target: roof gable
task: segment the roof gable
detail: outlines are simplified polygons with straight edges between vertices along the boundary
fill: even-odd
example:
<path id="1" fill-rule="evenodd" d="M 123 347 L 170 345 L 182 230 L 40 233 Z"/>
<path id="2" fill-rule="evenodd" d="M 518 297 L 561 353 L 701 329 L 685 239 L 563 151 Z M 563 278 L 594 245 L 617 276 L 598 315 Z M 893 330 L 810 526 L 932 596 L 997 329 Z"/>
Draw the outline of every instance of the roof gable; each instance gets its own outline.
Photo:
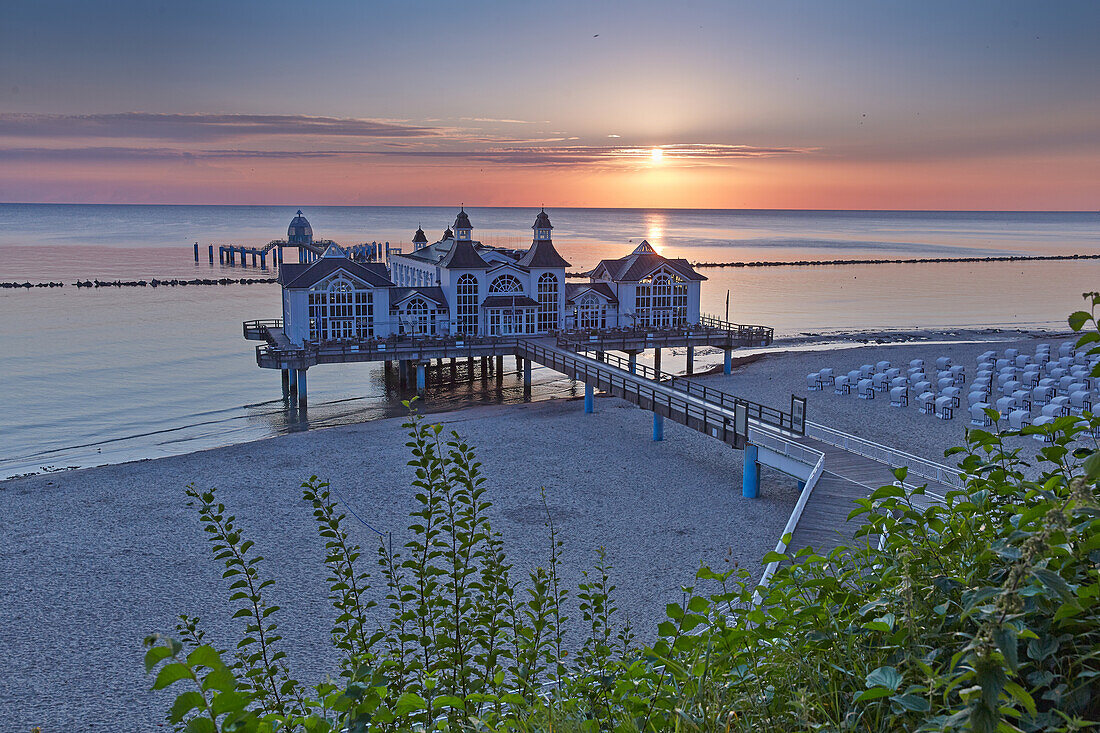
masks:
<path id="1" fill-rule="evenodd" d="M 571 264 L 559 254 L 550 240 L 535 240 L 529 250 L 519 261 L 520 265 L 530 268 L 568 268 Z"/>
<path id="2" fill-rule="evenodd" d="M 335 273 L 340 272 L 371 287 L 392 287 L 393 283 L 389 279 L 384 266 L 379 263 L 357 263 L 346 257 L 329 257 L 320 259 L 301 270 L 292 271 L 283 286 L 289 289 L 308 288 Z"/>
<path id="3" fill-rule="evenodd" d="M 450 250 L 440 261 L 440 266 L 449 269 L 487 269 L 488 265 L 475 249 L 471 241 L 467 240 L 458 240 Z"/>

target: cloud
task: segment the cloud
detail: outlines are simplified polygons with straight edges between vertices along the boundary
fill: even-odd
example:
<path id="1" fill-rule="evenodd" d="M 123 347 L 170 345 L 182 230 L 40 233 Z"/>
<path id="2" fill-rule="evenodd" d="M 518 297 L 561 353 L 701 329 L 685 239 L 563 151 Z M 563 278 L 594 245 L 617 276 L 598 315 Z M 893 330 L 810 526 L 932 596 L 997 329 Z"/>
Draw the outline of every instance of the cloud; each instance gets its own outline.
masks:
<path id="1" fill-rule="evenodd" d="M 443 133 L 439 128 L 357 118 L 316 117 L 300 115 L 188 114 L 135 113 L 72 115 L 0 113 L 0 136 L 32 138 L 134 138 L 197 142 L 261 136 L 329 136 L 372 139 L 383 138 L 432 137 Z"/>
<path id="2" fill-rule="evenodd" d="M 0 148 L 0 161 L 49 161 L 99 163 L 142 162 L 170 162 L 193 163 L 208 161 L 254 160 L 382 159 L 434 162 L 441 164 L 462 163 L 557 167 L 642 165 L 651 162 L 652 147 L 622 146 L 517 146 L 467 150 L 419 149 L 400 145 L 395 148 L 343 150 L 339 149 L 301 150 L 216 149 L 188 150 L 165 147 L 94 146 L 60 148 L 40 147 Z M 720 164 L 725 161 L 814 153 L 814 148 L 772 147 L 714 144 L 678 144 L 661 146 L 666 165 Z"/>

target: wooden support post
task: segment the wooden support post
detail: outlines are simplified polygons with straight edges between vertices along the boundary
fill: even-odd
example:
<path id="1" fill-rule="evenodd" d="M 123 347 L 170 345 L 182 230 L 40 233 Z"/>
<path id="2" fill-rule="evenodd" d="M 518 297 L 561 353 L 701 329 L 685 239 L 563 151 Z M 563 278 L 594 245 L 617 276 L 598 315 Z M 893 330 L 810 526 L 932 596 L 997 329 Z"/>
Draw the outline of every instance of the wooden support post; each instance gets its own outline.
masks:
<path id="1" fill-rule="evenodd" d="M 266 269 L 266 253 L 262 252 L 260 254 L 260 264 L 261 268 Z"/>
<path id="2" fill-rule="evenodd" d="M 497 383 L 501 383 L 503 381 L 504 365 L 504 355 L 497 355 L 495 362 L 495 375 Z"/>
<path id="3" fill-rule="evenodd" d="M 474 360 L 474 356 L 469 356 L 467 359 L 468 379 L 473 380 L 475 375 Z"/>
<path id="4" fill-rule="evenodd" d="M 214 257 L 214 245 L 210 244 L 208 248 L 209 259 L 209 263 L 213 265 Z"/>
<path id="5" fill-rule="evenodd" d="M 392 362 L 388 359 L 384 359 L 383 364 L 384 380 L 388 382 L 392 376 Z"/>
<path id="6" fill-rule="evenodd" d="M 637 351 L 628 351 L 628 368 L 631 373 L 636 373 L 637 363 Z"/>
<path id="7" fill-rule="evenodd" d="M 224 264 L 225 260 L 225 249 L 223 246 L 219 246 L 219 263 Z"/>
<path id="8" fill-rule="evenodd" d="M 305 409 L 307 402 L 306 369 L 299 370 L 298 379 L 298 391 L 297 389 L 299 407 Z"/>
<path id="9" fill-rule="evenodd" d="M 529 397 L 531 393 L 531 387 L 532 379 L 531 381 L 532 367 L 530 359 L 524 359 L 523 370 L 523 383 L 524 395 Z"/>
<path id="10" fill-rule="evenodd" d="M 199 262 L 199 246 L 198 242 L 194 242 L 194 258 L 196 263 Z"/>
<path id="11" fill-rule="evenodd" d="M 686 375 L 693 375 L 694 350 L 694 346 L 687 346 L 686 369 Z"/>
<path id="12" fill-rule="evenodd" d="M 488 356 L 482 356 L 481 359 L 481 378 L 483 381 L 488 378 L 489 360 Z"/>
<path id="13" fill-rule="evenodd" d="M 742 494 L 744 498 L 757 498 L 759 491 L 759 478 L 758 447 L 751 444 L 745 445 L 742 490 Z"/>
<path id="14" fill-rule="evenodd" d="M 450 360 L 450 368 L 451 378 L 452 382 L 457 382 L 457 360 L 454 356 Z"/>
<path id="15" fill-rule="evenodd" d="M 660 376 L 661 368 L 661 359 L 662 353 L 661 348 L 655 348 L 654 359 L 654 368 L 658 374 L 658 378 Z"/>
<path id="16" fill-rule="evenodd" d="M 284 397 L 288 396 L 290 389 L 289 370 L 284 368 L 280 370 L 281 374 L 282 392 Z"/>
<path id="17" fill-rule="evenodd" d="M 290 369 L 288 374 L 289 380 L 289 388 L 291 392 L 295 394 L 297 393 L 298 375 L 298 369 Z"/>

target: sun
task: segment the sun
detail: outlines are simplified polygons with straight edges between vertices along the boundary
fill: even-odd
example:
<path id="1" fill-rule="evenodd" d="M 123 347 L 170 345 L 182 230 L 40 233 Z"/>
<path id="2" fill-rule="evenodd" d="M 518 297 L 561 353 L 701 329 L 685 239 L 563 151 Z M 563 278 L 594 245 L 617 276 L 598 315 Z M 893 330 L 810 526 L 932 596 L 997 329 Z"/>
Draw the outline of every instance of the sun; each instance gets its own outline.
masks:
<path id="1" fill-rule="evenodd" d="M 653 163 L 658 164 L 663 161 L 663 149 L 655 147 L 651 149 L 650 153 L 651 159 Z"/>

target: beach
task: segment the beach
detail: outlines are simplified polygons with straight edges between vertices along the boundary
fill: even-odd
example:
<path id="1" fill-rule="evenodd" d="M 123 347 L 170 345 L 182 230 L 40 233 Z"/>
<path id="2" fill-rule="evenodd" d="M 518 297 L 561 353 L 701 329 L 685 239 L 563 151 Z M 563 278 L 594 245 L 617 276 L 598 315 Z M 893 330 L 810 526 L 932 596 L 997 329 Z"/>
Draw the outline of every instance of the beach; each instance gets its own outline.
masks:
<path id="1" fill-rule="evenodd" d="M 271 591 L 290 664 L 300 680 L 312 682 L 337 671 L 328 636 L 333 613 L 327 598 L 322 550 L 309 505 L 302 501 L 300 483 L 314 474 L 330 482 L 339 500 L 400 547 L 414 505 L 401 418 L 299 433 L 163 459 L 42 475 L 0 483 L 4 514 L 1 552 L 5 558 L 0 599 L 0 664 L 13 672 L 0 683 L 0 729 L 148 730 L 161 720 L 169 696 L 150 693 L 142 668 L 142 639 L 151 632 L 172 633 L 177 614 L 198 615 L 214 644 L 224 647 L 237 637 L 220 564 L 213 560 L 195 511 L 185 504 L 184 487 L 213 488 L 266 559 L 262 568 L 279 582 Z M 594 564 L 598 547 L 605 546 L 623 614 L 631 619 L 641 640 L 650 639 L 667 603 L 679 601 L 701 561 L 724 569 L 734 562 L 759 574 L 761 556 L 775 544 L 797 497 L 794 481 L 765 471 L 762 496 L 754 502 L 740 498 L 741 453 L 682 426 L 668 425 L 664 442 L 652 442 L 650 414 L 608 397 L 588 416 L 576 400 L 472 408 L 430 417 L 472 441 L 486 474 L 493 526 L 503 533 L 516 581 L 549 557 L 550 543 L 540 496 L 542 488 L 560 538 L 573 618 L 578 574 Z M 378 535 L 349 516 L 345 528 L 365 548 L 363 569 L 373 569 Z"/>
<path id="2" fill-rule="evenodd" d="M 292 434 L 166 458 L 34 476 L 0 483 L 5 529 L 1 541 L 5 563 L 0 611 L 8 621 L 0 631 L 0 663 L 17 672 L 0 684 L 0 723 L 10 728 L 114 730 L 122 720 L 140 729 L 154 725 L 167 705 L 166 695 L 150 693 L 141 668 L 141 639 L 151 632 L 172 633 L 177 614 L 198 615 L 214 643 L 227 647 L 235 633 L 220 565 L 213 560 L 195 511 L 186 505 L 184 487 L 213 488 L 266 559 L 263 569 L 277 579 L 270 601 L 281 606 L 280 627 L 293 669 L 300 679 L 314 682 L 336 669 L 327 634 L 331 618 L 319 539 L 299 485 L 313 474 L 332 483 L 335 498 L 363 521 L 349 516 L 345 528 L 365 549 L 364 561 L 371 569 L 380 533 L 393 533 L 393 546 L 403 545 L 413 493 L 402 417 Z M 502 532 L 517 580 L 548 559 L 550 547 L 540 489 L 562 540 L 566 585 L 573 589 L 601 545 L 607 550 L 620 607 L 642 640 L 650 639 L 666 603 L 678 601 L 700 563 L 726 568 L 735 563 L 759 575 L 762 554 L 773 548 L 798 497 L 794 480 L 764 467 L 760 499 L 741 498 L 742 453 L 680 425 L 667 424 L 664 442 L 651 441 L 651 415 L 616 398 L 598 398 L 595 414 L 585 415 L 577 399 L 552 399 L 525 404 L 474 407 L 426 416 L 469 439 L 484 467 L 494 527 Z M 1037 342 L 1060 343 L 1061 334 L 1039 339 L 1008 334 L 979 341 L 910 343 L 816 350 L 773 350 L 746 358 L 730 374 L 698 374 L 699 381 L 766 404 L 786 408 L 792 393 L 807 398 L 808 419 L 945 464 L 944 449 L 961 444 L 969 420 L 962 412 L 951 422 L 890 406 L 883 394 L 871 401 L 805 390 L 804 374 L 828 365 L 840 372 L 868 363 L 949 356 L 972 373 L 975 356 L 989 349 L 1033 350 Z M 56 705 L 48 691 L 66 688 L 68 703 Z M 1020 445 L 1031 455 L 1041 444 L 1025 438 Z M 666 363 L 672 367 L 683 354 L 675 349 Z M 702 368 L 715 354 L 700 354 Z"/>

